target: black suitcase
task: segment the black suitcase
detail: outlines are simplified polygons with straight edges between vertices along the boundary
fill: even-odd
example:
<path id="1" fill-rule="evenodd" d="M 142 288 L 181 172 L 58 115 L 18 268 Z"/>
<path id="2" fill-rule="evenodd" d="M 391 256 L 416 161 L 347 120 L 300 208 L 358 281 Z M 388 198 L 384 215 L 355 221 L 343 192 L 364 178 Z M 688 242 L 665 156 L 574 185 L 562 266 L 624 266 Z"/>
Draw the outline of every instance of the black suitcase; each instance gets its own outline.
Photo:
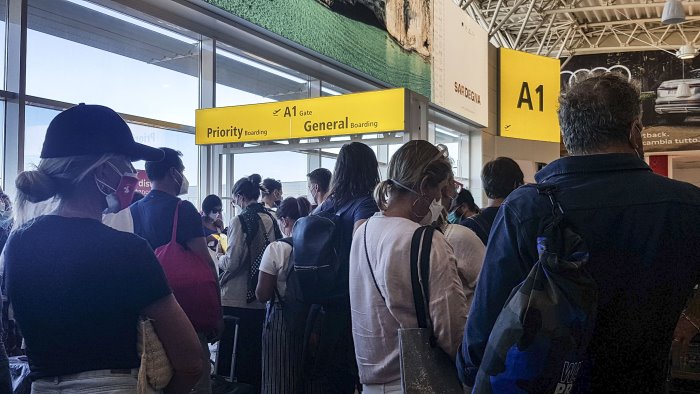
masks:
<path id="1" fill-rule="evenodd" d="M 239 318 L 232 316 L 224 316 L 224 331 L 222 334 L 222 339 L 227 338 L 232 338 L 232 341 L 224 340 L 219 342 L 219 346 L 215 360 L 214 367 L 214 373 L 212 376 L 212 394 L 256 394 L 253 386 L 246 384 L 236 382 L 235 374 L 236 368 L 236 361 L 238 342 Z M 221 371 L 222 366 L 229 366 L 227 370 Z M 226 360 L 222 359 L 231 353 L 230 359 Z M 222 342 L 228 346 L 222 347 Z M 229 347 L 231 351 L 228 353 Z"/>

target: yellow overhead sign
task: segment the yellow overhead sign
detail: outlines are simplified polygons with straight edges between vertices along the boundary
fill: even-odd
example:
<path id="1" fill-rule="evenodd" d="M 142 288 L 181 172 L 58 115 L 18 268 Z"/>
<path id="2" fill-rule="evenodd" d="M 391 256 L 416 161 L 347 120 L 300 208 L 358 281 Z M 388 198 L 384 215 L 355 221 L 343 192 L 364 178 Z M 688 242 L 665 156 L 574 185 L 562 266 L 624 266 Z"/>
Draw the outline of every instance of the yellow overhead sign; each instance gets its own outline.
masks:
<path id="1" fill-rule="evenodd" d="M 290 101 L 196 110 L 196 144 L 200 145 L 310 138 L 343 135 L 397 131 L 403 131 L 405 127 L 405 88 L 361 93 Z"/>
<path id="2" fill-rule="evenodd" d="M 500 48 L 500 100 L 499 107 L 500 111 L 499 126 L 500 135 L 505 137 L 554 142 L 560 142 L 560 132 L 557 112 L 558 98 L 560 94 L 560 65 L 559 60 L 509 49 Z"/>

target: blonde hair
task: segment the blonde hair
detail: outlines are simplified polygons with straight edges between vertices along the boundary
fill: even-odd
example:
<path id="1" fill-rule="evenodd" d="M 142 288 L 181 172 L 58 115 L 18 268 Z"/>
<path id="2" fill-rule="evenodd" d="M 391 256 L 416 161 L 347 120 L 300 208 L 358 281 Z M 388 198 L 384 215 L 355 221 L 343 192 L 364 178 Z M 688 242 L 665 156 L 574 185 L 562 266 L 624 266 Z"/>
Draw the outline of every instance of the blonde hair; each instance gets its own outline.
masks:
<path id="1" fill-rule="evenodd" d="M 19 174 L 15 182 L 17 190 L 15 205 L 15 229 L 32 219 L 47 213 L 58 204 L 63 197 L 73 192 L 78 184 L 95 170 L 99 166 L 114 158 L 121 158 L 128 160 L 122 156 L 113 154 L 106 154 L 102 155 L 74 156 L 42 159 L 35 170 L 24 171 Z"/>
<path id="2" fill-rule="evenodd" d="M 425 179 L 431 187 L 436 185 L 452 176 L 452 165 L 445 152 L 428 142 L 421 139 L 408 142 L 398 149 L 390 160 L 387 173 L 388 179 L 379 183 L 375 189 L 374 196 L 380 210 L 387 210 L 390 193 L 402 193 L 409 192 L 396 184 L 398 183 L 418 192 L 421 184 Z"/>

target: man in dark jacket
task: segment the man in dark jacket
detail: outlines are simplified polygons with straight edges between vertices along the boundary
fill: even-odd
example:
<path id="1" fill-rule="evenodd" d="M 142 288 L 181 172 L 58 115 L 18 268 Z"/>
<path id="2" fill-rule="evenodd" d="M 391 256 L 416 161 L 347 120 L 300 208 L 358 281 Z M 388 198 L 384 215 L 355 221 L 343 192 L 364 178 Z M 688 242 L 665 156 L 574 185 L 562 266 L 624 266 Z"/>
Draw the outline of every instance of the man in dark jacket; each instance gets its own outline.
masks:
<path id="1" fill-rule="evenodd" d="M 565 220 L 582 236 L 589 248 L 590 256 L 587 268 L 597 283 L 599 296 L 596 325 L 588 351 L 590 368 L 578 378 L 590 386 L 590 392 L 662 392 L 666 376 L 665 368 L 675 328 L 700 273 L 700 188 L 654 174 L 643 160 L 642 127 L 640 120 L 640 98 L 638 89 L 625 79 L 613 74 L 603 74 L 575 84 L 560 100 L 559 116 L 564 143 L 571 156 L 554 161 L 536 175 L 537 182 L 556 185 L 557 197 L 563 208 Z M 536 188 L 522 188 L 513 192 L 502 205 L 496 217 L 462 344 L 457 360 L 460 376 L 467 385 L 472 386 L 495 321 L 514 286 L 522 282 L 538 258 L 536 240 L 542 224 L 551 216 L 550 200 L 537 194 Z M 694 326 L 700 319 L 685 314 L 679 325 L 685 327 L 686 339 L 698 331 Z"/>

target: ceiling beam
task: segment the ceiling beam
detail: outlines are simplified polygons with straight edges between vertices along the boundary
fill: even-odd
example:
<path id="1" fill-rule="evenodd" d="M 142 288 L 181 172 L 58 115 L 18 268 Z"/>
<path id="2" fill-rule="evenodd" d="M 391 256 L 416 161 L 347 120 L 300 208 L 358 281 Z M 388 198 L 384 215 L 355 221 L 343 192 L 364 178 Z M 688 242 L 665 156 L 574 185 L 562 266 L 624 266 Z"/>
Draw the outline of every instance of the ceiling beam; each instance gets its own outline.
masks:
<path id="1" fill-rule="evenodd" d="M 656 3 L 634 3 L 616 4 L 581 7 L 572 7 L 574 8 L 567 7 L 557 8 L 546 10 L 542 13 L 547 14 L 572 13 L 602 11 L 611 11 L 625 9 L 633 9 L 637 8 L 641 9 L 654 8 L 661 8 L 664 6 L 664 2 Z M 682 1 L 682 5 L 690 5 L 694 3 L 694 1 Z"/>

